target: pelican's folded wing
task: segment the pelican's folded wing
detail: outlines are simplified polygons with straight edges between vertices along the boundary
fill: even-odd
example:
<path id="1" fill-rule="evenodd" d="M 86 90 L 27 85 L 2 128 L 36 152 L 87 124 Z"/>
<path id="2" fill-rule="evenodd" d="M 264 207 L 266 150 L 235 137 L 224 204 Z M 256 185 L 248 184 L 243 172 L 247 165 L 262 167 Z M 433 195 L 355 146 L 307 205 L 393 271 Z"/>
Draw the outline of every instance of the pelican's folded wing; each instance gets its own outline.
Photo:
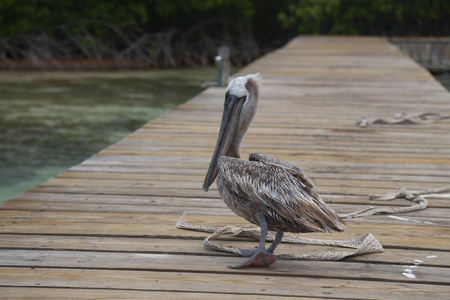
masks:
<path id="1" fill-rule="evenodd" d="M 237 194 L 249 201 L 255 201 L 260 205 L 264 205 L 274 211 L 287 221 L 301 224 L 308 227 L 313 231 L 331 232 L 336 230 L 341 231 L 340 219 L 331 208 L 322 201 L 312 181 L 307 177 L 305 173 L 298 168 L 277 160 L 261 155 L 257 157 L 254 154 L 249 161 L 228 157 L 222 157 L 220 165 L 227 182 L 228 188 L 233 190 Z"/>

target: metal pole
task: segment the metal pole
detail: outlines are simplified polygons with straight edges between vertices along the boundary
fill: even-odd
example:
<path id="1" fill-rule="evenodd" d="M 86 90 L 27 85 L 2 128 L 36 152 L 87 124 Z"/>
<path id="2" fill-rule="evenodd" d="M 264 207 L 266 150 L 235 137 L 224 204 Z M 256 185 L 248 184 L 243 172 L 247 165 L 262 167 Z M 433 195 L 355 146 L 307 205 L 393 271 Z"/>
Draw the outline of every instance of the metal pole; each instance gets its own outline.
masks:
<path id="1" fill-rule="evenodd" d="M 220 62 L 219 63 L 219 68 L 218 81 L 217 86 L 222 87 L 227 85 L 228 83 L 228 79 L 230 71 L 230 51 L 228 46 L 223 46 L 218 49 L 218 54 L 216 57 L 216 61 Z"/>

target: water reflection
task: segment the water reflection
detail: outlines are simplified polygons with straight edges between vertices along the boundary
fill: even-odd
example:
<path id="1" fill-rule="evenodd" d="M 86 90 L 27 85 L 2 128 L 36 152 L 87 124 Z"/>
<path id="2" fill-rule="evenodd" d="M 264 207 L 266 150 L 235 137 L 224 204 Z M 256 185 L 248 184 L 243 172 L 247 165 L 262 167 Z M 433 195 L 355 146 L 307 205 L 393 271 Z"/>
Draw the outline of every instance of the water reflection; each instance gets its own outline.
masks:
<path id="1" fill-rule="evenodd" d="M 212 67 L 203 69 L 118 72 L 0 72 L 0 147 L 0 201 L 6 200 L 62 172 L 132 132 L 151 119 L 187 100 L 200 92 L 200 83 L 215 78 L 216 72 Z"/>

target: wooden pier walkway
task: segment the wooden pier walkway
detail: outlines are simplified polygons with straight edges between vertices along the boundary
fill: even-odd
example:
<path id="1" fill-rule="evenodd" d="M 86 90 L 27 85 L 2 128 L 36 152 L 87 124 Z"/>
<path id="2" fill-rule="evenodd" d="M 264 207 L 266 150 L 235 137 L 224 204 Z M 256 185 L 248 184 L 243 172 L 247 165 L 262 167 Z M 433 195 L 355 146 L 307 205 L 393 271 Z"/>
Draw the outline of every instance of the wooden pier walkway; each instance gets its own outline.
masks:
<path id="1" fill-rule="evenodd" d="M 204 250 L 201 241 L 209 234 L 177 229 L 174 225 L 184 212 L 186 222 L 200 225 L 219 226 L 229 224 L 245 227 L 253 226 L 233 214 L 223 203 L 214 186 L 207 194 L 200 188 L 214 148 L 222 112 L 224 88 L 210 88 L 172 111 L 150 122 L 126 138 L 60 175 L 0 205 L 0 298 L 84 298 L 133 299 L 285 299 L 448 299 L 450 292 L 450 198 L 428 198 L 429 206 L 426 210 L 396 215 L 379 215 L 350 220 L 343 234 L 308 234 L 304 236 L 328 239 L 348 239 L 372 232 L 386 249 L 383 253 L 358 256 L 337 262 L 311 261 L 278 261 L 270 268 L 227 269 L 228 265 L 238 264 L 243 258 Z M 348 213 L 371 206 L 388 205 L 410 205 L 406 200 L 396 200 L 391 203 L 368 201 L 368 195 L 393 192 L 400 186 L 415 189 L 439 188 L 450 184 L 450 121 L 419 125 L 377 125 L 364 128 L 355 125 L 360 118 L 389 118 L 398 113 L 436 112 L 450 115 L 450 95 L 429 73 L 382 38 L 350 37 L 299 37 L 284 47 L 265 56 L 242 70 L 240 74 L 261 72 L 263 79 L 259 112 L 242 145 L 243 157 L 255 151 L 298 165 L 314 180 L 324 199 L 339 213 Z M 331 247 L 281 245 L 278 250 L 305 253 L 327 250 Z M 228 238 L 223 244 L 244 247 L 254 247 L 258 242 Z"/>

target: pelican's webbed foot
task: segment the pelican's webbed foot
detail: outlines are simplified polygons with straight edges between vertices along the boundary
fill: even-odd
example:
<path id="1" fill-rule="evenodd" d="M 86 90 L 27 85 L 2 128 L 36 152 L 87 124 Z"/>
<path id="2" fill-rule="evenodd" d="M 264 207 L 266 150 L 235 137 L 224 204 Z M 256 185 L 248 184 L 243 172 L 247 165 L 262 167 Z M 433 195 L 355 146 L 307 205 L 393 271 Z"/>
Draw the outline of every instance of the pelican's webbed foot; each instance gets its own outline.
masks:
<path id="1" fill-rule="evenodd" d="M 246 267 L 256 266 L 261 267 L 268 267 L 274 263 L 277 259 L 276 256 L 271 253 L 267 252 L 269 251 L 258 249 L 250 250 L 241 250 L 242 254 L 246 257 L 249 257 L 249 259 L 241 264 L 234 266 L 229 266 L 229 268 L 234 269 L 238 269 Z"/>

